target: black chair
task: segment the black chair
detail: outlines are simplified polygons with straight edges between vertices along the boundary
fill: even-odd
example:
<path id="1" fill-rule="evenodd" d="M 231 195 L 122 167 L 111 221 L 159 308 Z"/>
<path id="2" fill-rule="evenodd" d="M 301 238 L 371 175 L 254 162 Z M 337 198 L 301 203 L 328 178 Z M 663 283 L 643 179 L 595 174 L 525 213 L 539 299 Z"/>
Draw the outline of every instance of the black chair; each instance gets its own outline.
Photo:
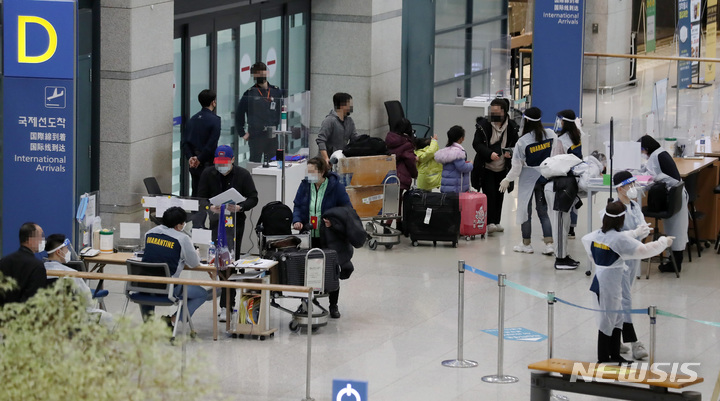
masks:
<path id="1" fill-rule="evenodd" d="M 646 206 L 642 208 L 643 213 L 646 218 L 655 218 L 653 237 L 653 240 L 656 240 L 662 235 L 659 230 L 658 224 L 660 220 L 670 218 L 681 210 L 683 198 L 684 182 L 678 182 L 677 184 L 669 188 L 668 187 L 666 203 L 667 207 L 662 210 L 652 210 Z M 678 278 L 680 277 L 675 260 L 671 252 L 669 258 Z M 648 200 L 648 204 L 657 204 L 663 202 L 655 202 L 650 197 L 655 196 L 653 192 L 649 192 Z M 650 269 L 651 262 L 649 258 L 646 279 L 649 279 Z M 664 257 L 664 250 L 660 255 L 661 264 Z"/>
<path id="2" fill-rule="evenodd" d="M 390 130 L 397 125 L 398 121 L 405 117 L 404 109 L 400 101 L 394 100 L 384 102 L 388 118 L 388 123 Z M 416 123 L 411 123 L 412 126 L 417 126 L 425 128 L 425 132 L 421 135 L 415 135 L 418 137 L 426 138 L 432 128 L 428 125 Z"/>
<path id="3" fill-rule="evenodd" d="M 684 178 L 685 187 L 688 193 L 688 215 L 692 223 L 692 227 L 694 234 L 690 239 L 688 243 L 688 256 L 689 262 L 692 262 L 691 250 L 691 246 L 694 242 L 697 248 L 698 257 L 701 257 L 702 245 L 699 235 L 699 229 L 697 221 L 701 220 L 705 217 L 705 213 L 699 212 L 695 209 L 695 202 L 698 197 L 698 191 L 697 187 L 698 173 L 694 173 Z"/>

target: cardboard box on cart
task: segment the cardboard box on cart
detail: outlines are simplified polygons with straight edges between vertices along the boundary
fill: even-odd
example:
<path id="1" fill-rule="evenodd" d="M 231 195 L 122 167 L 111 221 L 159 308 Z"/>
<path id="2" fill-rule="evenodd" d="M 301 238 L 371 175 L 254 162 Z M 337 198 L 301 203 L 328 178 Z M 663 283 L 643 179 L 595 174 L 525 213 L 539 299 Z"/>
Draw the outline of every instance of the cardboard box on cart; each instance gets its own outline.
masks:
<path id="1" fill-rule="evenodd" d="M 360 218 L 366 218 L 378 216 L 382 213 L 383 201 L 383 185 L 373 185 L 375 186 L 351 187 L 346 189 L 353 207 Z"/>
<path id="2" fill-rule="evenodd" d="M 372 186 L 381 185 L 387 176 L 392 175 L 396 175 L 396 162 L 395 155 L 382 155 L 375 156 L 351 157 L 340 159 L 335 169 L 346 187 L 351 187 Z"/>

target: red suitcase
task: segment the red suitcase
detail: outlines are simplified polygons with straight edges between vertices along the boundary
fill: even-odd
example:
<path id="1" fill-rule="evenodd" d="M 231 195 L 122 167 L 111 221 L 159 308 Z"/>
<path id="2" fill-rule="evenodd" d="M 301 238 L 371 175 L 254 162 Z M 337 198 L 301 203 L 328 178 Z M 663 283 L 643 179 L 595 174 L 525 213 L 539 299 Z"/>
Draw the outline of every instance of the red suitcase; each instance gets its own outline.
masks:
<path id="1" fill-rule="evenodd" d="M 474 192 L 459 193 L 459 201 L 461 216 L 460 235 L 465 237 L 466 240 L 474 239 L 478 234 L 484 239 L 487 228 L 487 199 L 486 194 Z"/>

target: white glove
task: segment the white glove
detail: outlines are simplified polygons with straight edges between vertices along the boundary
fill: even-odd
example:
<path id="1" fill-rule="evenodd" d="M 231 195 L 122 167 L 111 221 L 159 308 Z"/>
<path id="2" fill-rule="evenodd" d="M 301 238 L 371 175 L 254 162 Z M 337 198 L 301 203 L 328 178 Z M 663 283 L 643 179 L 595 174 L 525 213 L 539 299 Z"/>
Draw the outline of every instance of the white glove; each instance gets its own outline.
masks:
<path id="1" fill-rule="evenodd" d="M 502 193 L 504 193 L 510 185 L 511 181 L 506 178 L 504 178 L 500 183 L 499 187 L 499 191 Z"/>
<path id="2" fill-rule="evenodd" d="M 650 232 L 649 224 L 645 223 L 646 224 L 642 224 L 632 231 L 634 237 L 638 239 L 640 239 L 644 238 L 648 236 Z"/>
<path id="3" fill-rule="evenodd" d="M 665 248 L 670 248 L 675 238 L 674 236 L 664 236 L 659 239 L 660 240 L 664 240 L 665 246 Z"/>

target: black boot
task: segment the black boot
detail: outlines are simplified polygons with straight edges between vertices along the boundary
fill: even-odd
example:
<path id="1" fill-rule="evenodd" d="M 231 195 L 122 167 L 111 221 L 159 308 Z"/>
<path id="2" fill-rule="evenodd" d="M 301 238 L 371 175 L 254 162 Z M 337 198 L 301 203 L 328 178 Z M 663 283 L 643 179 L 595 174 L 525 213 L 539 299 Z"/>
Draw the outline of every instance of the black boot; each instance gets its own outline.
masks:
<path id="1" fill-rule="evenodd" d="M 672 257 L 674 257 L 678 272 L 681 272 L 683 257 L 683 251 L 672 251 Z M 672 266 L 672 261 L 668 260 L 668 262 L 664 263 L 659 266 L 659 270 L 662 272 L 675 272 L 673 265 Z"/>
<path id="2" fill-rule="evenodd" d="M 597 354 L 597 358 L 599 363 L 606 363 L 610 361 L 610 353 L 611 337 L 606 335 L 602 331 L 598 331 Z"/>
<path id="3" fill-rule="evenodd" d="M 622 330 L 619 328 L 614 328 L 610 340 L 609 349 L 610 359 L 608 362 L 614 363 L 625 364 L 630 364 L 633 362 L 623 358 L 620 353 L 620 349 Z"/>

